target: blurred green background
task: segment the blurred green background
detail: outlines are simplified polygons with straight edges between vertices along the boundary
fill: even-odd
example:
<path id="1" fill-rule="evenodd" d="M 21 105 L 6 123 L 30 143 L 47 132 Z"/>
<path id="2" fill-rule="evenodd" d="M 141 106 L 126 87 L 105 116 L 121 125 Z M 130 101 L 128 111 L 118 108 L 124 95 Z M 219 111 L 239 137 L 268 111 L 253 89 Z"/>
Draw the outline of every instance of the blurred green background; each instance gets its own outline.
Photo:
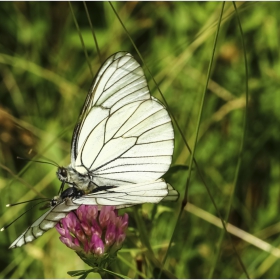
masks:
<path id="1" fill-rule="evenodd" d="M 280 238 L 279 208 L 280 158 L 280 105 L 279 18 L 280 2 L 236 2 L 244 35 L 240 31 L 233 4 L 226 2 L 213 66 L 203 109 L 195 157 L 201 171 L 202 178 L 193 167 L 188 193 L 188 204 L 179 220 L 175 232 L 174 239 L 165 264 L 163 277 L 192 278 L 208 278 L 213 270 L 214 278 L 246 278 L 245 273 L 233 249 L 233 244 L 250 278 L 279 278 Z M 26 158 L 45 157 L 65 166 L 70 162 L 70 143 L 73 129 L 93 78 L 90 72 L 68 2 L 0 2 L 0 75 L 0 187 L 1 227 L 9 223 L 27 209 L 28 204 L 6 209 L 5 204 L 27 200 L 42 196 L 51 197 L 57 194 L 60 184 L 56 177 L 56 168 L 50 165 L 31 163 L 16 159 L 17 155 Z M 218 21 L 223 2 L 114 2 L 112 3 L 164 95 L 169 107 L 190 147 L 194 147 L 195 133 Z M 179 202 L 154 205 L 145 205 L 123 210 L 130 214 L 130 222 L 126 240 L 117 260 L 110 269 L 130 278 L 138 278 L 137 269 L 148 278 L 157 278 L 171 238 L 184 195 L 188 172 L 183 165 L 189 165 L 190 155 L 175 125 L 175 148 L 172 167 L 165 177 L 181 194 Z M 38 209 L 30 211 L 8 229 L 1 233 L 0 278 L 68 278 L 67 271 L 88 268 L 74 253 L 59 241 L 57 232 L 53 229 L 34 242 L 18 249 L 8 250 L 9 245 L 44 211 Z M 106 58 L 117 51 L 129 51 L 141 62 L 125 31 L 108 2 L 88 2 L 87 6 L 101 53 L 101 60 L 98 55 L 83 3 L 73 2 L 72 6 L 80 29 L 94 74 Z M 236 178 L 236 184 L 228 222 L 237 227 L 232 229 L 232 238 L 224 237 L 223 242 L 219 242 L 222 231 L 219 227 L 218 215 L 203 183 L 202 177 L 213 196 L 221 215 L 225 218 Z M 240 170 L 236 177 L 240 148 L 244 131 L 245 97 L 246 81 L 249 86 L 248 122 Z M 162 99 L 148 71 L 144 68 L 153 96 Z M 246 78 L 242 39 L 245 41 L 249 74 Z M 147 250 L 147 241 L 153 252 Z M 100 277 L 97 273 L 88 277 Z"/>

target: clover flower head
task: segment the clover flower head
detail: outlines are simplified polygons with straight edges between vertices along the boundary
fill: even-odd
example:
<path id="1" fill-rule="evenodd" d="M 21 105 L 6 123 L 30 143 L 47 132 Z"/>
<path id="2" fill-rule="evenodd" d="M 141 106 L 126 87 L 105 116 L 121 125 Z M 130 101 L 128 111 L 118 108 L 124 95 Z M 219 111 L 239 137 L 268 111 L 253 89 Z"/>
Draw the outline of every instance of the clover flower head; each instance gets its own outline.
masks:
<path id="1" fill-rule="evenodd" d="M 57 224 L 55 228 L 59 233 L 61 242 L 71 249 L 75 250 L 78 255 L 87 263 L 92 266 L 94 264 L 95 266 L 106 260 L 114 258 L 117 252 L 121 247 L 125 239 L 126 235 L 125 233 L 128 226 L 128 215 L 118 216 L 118 213 L 114 206 L 102 206 L 99 212 L 98 206 L 86 205 L 82 205 L 76 210 L 71 212 Z"/>

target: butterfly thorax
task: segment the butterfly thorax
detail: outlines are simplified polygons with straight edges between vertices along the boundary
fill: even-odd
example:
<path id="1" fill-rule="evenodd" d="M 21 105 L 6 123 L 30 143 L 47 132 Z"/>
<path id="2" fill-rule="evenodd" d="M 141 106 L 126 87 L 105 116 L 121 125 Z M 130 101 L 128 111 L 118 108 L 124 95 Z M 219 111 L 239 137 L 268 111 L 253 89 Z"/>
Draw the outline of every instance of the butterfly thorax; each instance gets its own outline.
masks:
<path id="1" fill-rule="evenodd" d="M 84 193 L 84 192 L 74 187 L 70 187 L 65 190 L 59 195 L 54 197 L 50 202 L 50 206 L 52 207 L 63 202 L 64 201 L 68 199 L 78 198 L 85 194 Z"/>
<path id="2" fill-rule="evenodd" d="M 84 192 L 85 194 L 90 193 L 97 187 L 92 181 L 92 177 L 87 174 L 85 175 L 78 172 L 70 165 L 67 167 L 58 167 L 57 174 L 56 172 L 58 179 L 62 182 L 64 182 L 73 187 Z"/>

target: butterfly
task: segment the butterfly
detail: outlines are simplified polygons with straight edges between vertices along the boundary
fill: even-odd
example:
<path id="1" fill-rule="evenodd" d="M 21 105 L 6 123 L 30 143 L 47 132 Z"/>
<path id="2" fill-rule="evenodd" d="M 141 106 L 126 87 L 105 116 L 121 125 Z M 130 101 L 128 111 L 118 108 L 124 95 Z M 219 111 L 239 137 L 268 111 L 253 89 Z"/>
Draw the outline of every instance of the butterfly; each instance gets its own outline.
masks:
<path id="1" fill-rule="evenodd" d="M 155 98 L 151 96 L 143 70 L 139 64 L 129 52 L 118 52 L 109 57 L 100 68 L 89 91 L 73 133 L 71 147 L 71 164 L 66 167 L 58 167 L 57 176 L 62 183 L 60 194 L 52 199 L 50 203 L 50 209 L 45 213 L 30 226 L 13 242 L 9 248 L 16 248 L 34 240 L 53 227 L 71 211 L 75 210 L 81 205 L 107 205 L 114 206 L 118 209 L 144 203 L 157 203 L 163 200 L 177 200 L 178 192 L 161 178 L 167 171 L 171 164 L 174 146 L 174 131 L 170 117 L 165 107 Z M 63 191 L 65 183 L 70 187 Z"/>

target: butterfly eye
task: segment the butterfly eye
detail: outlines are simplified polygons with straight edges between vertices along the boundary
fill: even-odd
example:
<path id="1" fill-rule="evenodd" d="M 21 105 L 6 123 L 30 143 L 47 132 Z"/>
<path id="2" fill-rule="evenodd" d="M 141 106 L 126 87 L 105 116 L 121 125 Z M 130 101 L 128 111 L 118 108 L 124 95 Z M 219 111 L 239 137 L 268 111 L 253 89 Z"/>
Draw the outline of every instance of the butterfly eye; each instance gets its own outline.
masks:
<path id="1" fill-rule="evenodd" d="M 67 176 L 67 172 L 65 168 L 61 168 L 61 172 L 60 173 L 62 177 L 66 178 Z"/>

